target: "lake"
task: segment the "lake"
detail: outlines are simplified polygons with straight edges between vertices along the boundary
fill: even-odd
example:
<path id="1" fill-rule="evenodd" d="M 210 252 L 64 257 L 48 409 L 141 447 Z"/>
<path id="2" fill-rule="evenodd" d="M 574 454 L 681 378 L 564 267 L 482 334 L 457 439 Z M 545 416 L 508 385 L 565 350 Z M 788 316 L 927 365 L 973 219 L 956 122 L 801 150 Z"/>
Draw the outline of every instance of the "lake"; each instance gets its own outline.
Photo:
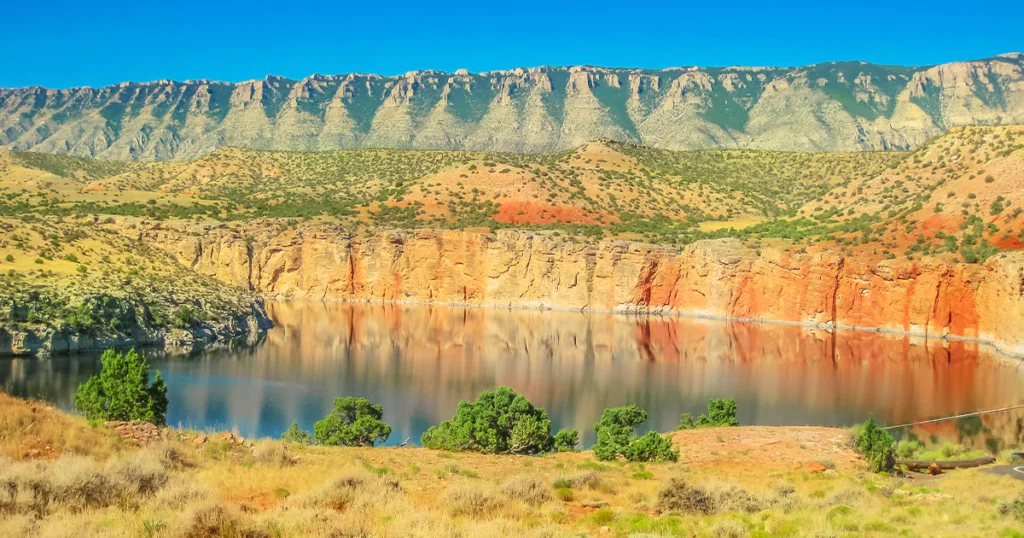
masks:
<path id="1" fill-rule="evenodd" d="M 815 328 L 672 317 L 412 305 L 298 301 L 268 303 L 268 311 L 276 325 L 259 344 L 207 351 L 189 358 L 146 351 L 154 367 L 163 373 L 169 387 L 168 424 L 205 430 L 233 430 L 246 437 L 278 437 L 294 419 L 307 430 L 329 411 L 335 396 L 363 396 L 382 406 L 393 431 L 387 444 L 398 444 L 410 437 L 415 445 L 426 428 L 452 416 L 458 402 L 497 386 L 508 385 L 549 411 L 556 427 L 578 428 L 586 445 L 595 442 L 592 426 L 606 407 L 634 403 L 650 412 L 647 427 L 664 431 L 675 428 L 681 413 L 702 414 L 709 398 L 736 398 L 741 424 L 847 426 L 874 414 L 881 423 L 893 424 L 1024 403 L 1024 369 L 1018 359 L 1006 358 L 975 343 L 849 331 L 834 334 Z M 13 395 L 47 400 L 71 410 L 75 388 L 99 369 L 95 355 L 0 361 L 0 389 Z M 1021 414 L 1006 413 L 924 427 L 914 433 L 978 443 L 1018 444 L 1021 440 Z"/>

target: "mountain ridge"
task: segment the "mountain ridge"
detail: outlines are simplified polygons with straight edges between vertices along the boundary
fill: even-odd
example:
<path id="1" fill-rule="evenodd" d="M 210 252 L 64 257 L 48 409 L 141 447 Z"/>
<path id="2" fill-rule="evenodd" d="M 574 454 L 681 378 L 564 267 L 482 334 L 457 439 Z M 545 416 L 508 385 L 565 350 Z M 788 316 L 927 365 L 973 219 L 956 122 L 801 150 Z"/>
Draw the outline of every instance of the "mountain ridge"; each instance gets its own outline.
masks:
<path id="1" fill-rule="evenodd" d="M 297 80 L 274 75 L 236 83 L 209 80 L 129 82 L 99 88 L 81 87 L 55 91 L 38 86 L 0 90 L 0 147 L 90 157 L 142 160 L 189 160 L 223 147 L 309 151 L 356 148 L 456 149 L 516 152 L 561 151 L 601 137 L 669 149 L 741 148 L 804 151 L 849 151 L 911 149 L 954 126 L 1024 123 L 1024 53 L 1009 53 L 985 59 L 917 67 L 886 66 L 861 62 L 830 62 L 798 67 L 677 67 L 654 69 L 586 66 L 518 68 L 483 72 L 424 70 L 393 76 L 365 74 L 313 75 Z"/>

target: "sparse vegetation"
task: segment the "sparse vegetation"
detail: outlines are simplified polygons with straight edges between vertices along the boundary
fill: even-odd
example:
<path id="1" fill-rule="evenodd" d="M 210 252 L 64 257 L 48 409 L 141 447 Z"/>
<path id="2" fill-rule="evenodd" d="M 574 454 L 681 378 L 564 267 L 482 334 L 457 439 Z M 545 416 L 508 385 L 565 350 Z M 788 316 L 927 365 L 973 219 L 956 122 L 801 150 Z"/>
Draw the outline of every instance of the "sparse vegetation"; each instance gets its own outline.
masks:
<path id="1" fill-rule="evenodd" d="M 759 440 L 743 453 L 710 455 L 720 442 L 695 436 L 680 463 L 596 463 L 590 453 L 552 453 L 530 456 L 447 453 L 427 449 L 312 446 L 257 439 L 251 446 L 207 440 L 208 449 L 195 449 L 198 432 L 178 432 L 172 439 L 141 447 L 111 441 L 105 428 L 0 394 L 0 536 L 86 535 L 91 536 L 331 536 L 355 532 L 368 536 L 500 536 L 549 537 L 654 535 L 659 536 L 799 536 L 804 528 L 835 534 L 876 534 L 939 535 L 955 526 L 957 533 L 984 536 L 1021 528 L 1019 488 L 1010 481 L 975 470 L 950 472 L 926 483 L 882 474 L 864 475 L 867 464 L 855 458 L 833 429 L 819 432 L 825 444 L 803 448 L 807 430 L 777 430 L 781 442 L 765 445 Z M 813 475 L 792 467 L 791 456 L 803 461 L 822 452 L 830 455 L 829 472 Z M 28 456 L 45 445 L 58 449 L 49 456 Z"/>

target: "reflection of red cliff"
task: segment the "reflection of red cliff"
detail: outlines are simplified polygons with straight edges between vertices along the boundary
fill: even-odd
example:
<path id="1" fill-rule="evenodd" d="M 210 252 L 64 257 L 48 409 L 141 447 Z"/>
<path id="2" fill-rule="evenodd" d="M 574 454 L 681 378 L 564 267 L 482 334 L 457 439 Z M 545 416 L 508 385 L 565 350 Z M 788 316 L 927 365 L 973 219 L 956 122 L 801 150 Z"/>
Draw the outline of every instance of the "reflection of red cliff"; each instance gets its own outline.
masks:
<path id="1" fill-rule="evenodd" d="M 932 261 L 892 260 L 869 264 L 831 252 L 800 253 L 768 247 L 757 253 L 734 240 L 701 241 L 681 249 L 621 241 L 581 243 L 542 233 L 503 230 L 494 235 L 454 231 L 389 231 L 370 236 L 352 235 L 339 228 L 315 224 L 283 232 L 272 226 L 253 234 L 250 244 L 238 233 L 222 227 L 195 233 L 183 228 L 153 227 L 140 227 L 141 237 L 175 254 L 180 261 L 210 275 L 275 296 L 463 303 L 467 304 L 627 311 L 636 310 L 890 329 L 932 335 L 955 335 L 996 341 L 1004 350 L 1024 354 L 1024 253 L 1002 254 L 979 266 Z"/>
<path id="2" fill-rule="evenodd" d="M 248 363 L 263 376 L 284 380 L 330 380 L 341 372 L 357 387 L 391 386 L 402 397 L 386 406 L 404 417 L 426 412 L 439 421 L 461 400 L 498 385 L 513 386 L 539 405 L 562 409 L 575 427 L 589 431 L 605 406 L 639 402 L 670 417 L 662 429 L 673 428 L 680 412 L 697 411 L 709 397 L 735 396 L 760 424 L 793 423 L 793 415 L 842 425 L 860 421 L 873 412 L 883 423 L 894 424 L 1003 406 L 1021 401 L 1021 378 L 1012 364 L 992 359 L 984 348 L 974 343 L 846 331 L 834 335 L 820 329 L 773 324 L 752 324 L 669 317 L 416 306 L 416 305 L 294 302 L 268 302 L 268 310 L 278 327 L 268 334 L 268 346 L 258 348 L 256 362 Z M 695 408 L 678 408 L 681 400 L 697 403 Z"/>

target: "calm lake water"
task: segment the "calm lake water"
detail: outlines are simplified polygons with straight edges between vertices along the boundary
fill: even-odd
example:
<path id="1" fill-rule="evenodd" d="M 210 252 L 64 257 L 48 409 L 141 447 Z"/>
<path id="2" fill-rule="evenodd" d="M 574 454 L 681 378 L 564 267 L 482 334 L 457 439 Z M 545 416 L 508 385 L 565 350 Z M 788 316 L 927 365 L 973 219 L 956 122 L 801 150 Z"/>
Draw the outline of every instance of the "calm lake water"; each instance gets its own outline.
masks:
<path id="1" fill-rule="evenodd" d="M 830 333 L 810 328 L 667 317 L 330 302 L 280 302 L 267 305 L 277 326 L 256 346 L 206 352 L 194 357 L 168 357 L 149 351 L 152 365 L 163 373 L 169 386 L 169 424 L 207 430 L 234 430 L 246 437 L 278 437 L 294 419 L 307 429 L 329 411 L 335 396 L 364 396 L 382 405 L 393 432 L 388 444 L 418 439 L 427 427 L 452 416 L 457 403 L 484 390 L 507 384 L 547 410 L 557 427 L 577 428 L 588 446 L 595 440 L 592 427 L 605 407 L 634 403 L 650 412 L 647 428 L 673 430 L 682 412 L 700 414 L 710 397 L 735 397 L 741 424 L 847 426 L 874 414 L 881 422 L 892 424 L 1024 403 L 1024 367 L 1020 361 L 1001 357 L 976 344 L 857 332 Z M 98 370 L 97 357 L 0 360 L 0 389 L 17 396 L 41 398 L 71 410 L 76 386 Z M 931 426 L 914 433 L 1017 445 L 1024 429 L 1021 415 L 1004 414 Z"/>

